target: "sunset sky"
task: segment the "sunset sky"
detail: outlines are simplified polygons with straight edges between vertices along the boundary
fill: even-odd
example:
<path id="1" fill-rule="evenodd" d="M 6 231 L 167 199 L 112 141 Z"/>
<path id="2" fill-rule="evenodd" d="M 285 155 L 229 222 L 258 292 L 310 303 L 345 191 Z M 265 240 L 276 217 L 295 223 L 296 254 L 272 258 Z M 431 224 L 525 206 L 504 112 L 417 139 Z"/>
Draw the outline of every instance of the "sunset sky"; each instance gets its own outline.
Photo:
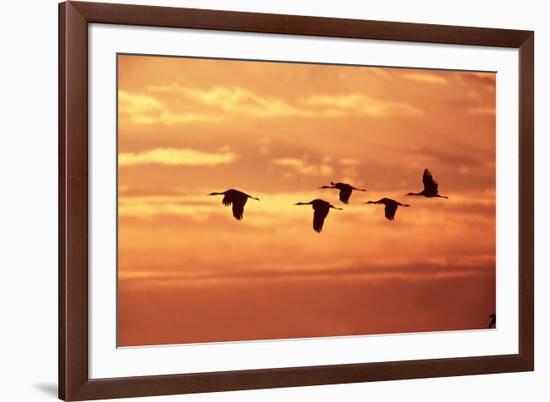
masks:
<path id="1" fill-rule="evenodd" d="M 118 55 L 119 258 L 118 346 L 293 338 L 486 328 L 489 314 L 495 312 L 495 74 L 387 68 Z M 247 202 L 243 221 L 236 221 L 220 199 L 206 194 L 236 188 L 261 199 Z M 307 202 L 319 197 L 345 209 L 330 211 L 321 234 L 312 231 L 312 207 L 292 205 L 299 201 Z M 421 192 L 423 168 L 430 168 L 447 200 L 404 196 L 409 192 Z M 319 190 L 332 181 L 343 181 L 369 191 L 352 193 L 349 206 L 339 203 L 337 190 Z M 384 218 L 383 206 L 363 204 L 386 196 L 412 205 L 399 209 L 393 223 Z"/>

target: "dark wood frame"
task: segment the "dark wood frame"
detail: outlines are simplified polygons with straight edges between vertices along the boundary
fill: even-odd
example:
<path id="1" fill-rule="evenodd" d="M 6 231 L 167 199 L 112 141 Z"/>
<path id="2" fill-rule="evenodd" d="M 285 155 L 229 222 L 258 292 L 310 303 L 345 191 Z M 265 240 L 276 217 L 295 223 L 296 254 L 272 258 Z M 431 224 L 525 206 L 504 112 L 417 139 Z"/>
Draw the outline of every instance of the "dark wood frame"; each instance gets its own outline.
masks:
<path id="1" fill-rule="evenodd" d="M 534 329 L 533 212 L 534 174 L 533 149 L 534 127 L 534 32 L 526 31 L 418 24 L 266 14 L 97 3 L 67 2 L 59 5 L 59 397 L 67 401 L 92 399 L 190 393 L 403 379 L 526 371 L 534 370 Z M 519 49 L 519 259 L 519 354 L 509 355 L 285 368 L 102 379 L 89 379 L 88 372 L 88 87 L 88 27 L 89 23 L 100 23 L 318 36 L 507 47 Z"/>

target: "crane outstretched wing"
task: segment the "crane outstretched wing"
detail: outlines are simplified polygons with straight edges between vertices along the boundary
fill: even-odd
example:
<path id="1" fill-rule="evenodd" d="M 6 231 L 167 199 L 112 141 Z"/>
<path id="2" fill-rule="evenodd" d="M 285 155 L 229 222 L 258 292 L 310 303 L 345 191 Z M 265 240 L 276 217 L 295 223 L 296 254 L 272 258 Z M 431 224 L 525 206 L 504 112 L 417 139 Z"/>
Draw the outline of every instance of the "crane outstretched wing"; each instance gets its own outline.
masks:
<path id="1" fill-rule="evenodd" d="M 226 192 L 222 200 L 222 204 L 225 206 L 227 206 L 231 205 L 232 201 L 232 197 L 230 193 L 228 192 Z"/>
<path id="2" fill-rule="evenodd" d="M 323 207 L 318 207 L 314 208 L 313 227 L 314 230 L 319 233 L 321 232 L 323 227 L 324 221 L 329 212 L 329 207 L 327 206 L 328 207 L 321 206 Z"/>
<path id="3" fill-rule="evenodd" d="M 340 201 L 344 203 L 344 204 L 348 204 L 349 199 L 352 193 L 352 188 L 350 187 L 345 187 L 341 189 L 339 193 L 339 197 Z"/>
<path id="4" fill-rule="evenodd" d="M 240 197 L 237 199 L 233 200 L 232 205 L 232 209 L 233 215 L 237 220 L 241 220 L 243 217 L 244 211 L 244 207 L 247 201 L 247 197 Z"/>
<path id="5" fill-rule="evenodd" d="M 426 195 L 437 195 L 438 193 L 438 184 L 433 178 L 431 172 L 427 169 L 424 170 L 423 179 L 424 191 Z"/>
<path id="6" fill-rule="evenodd" d="M 385 206 L 385 216 L 388 220 L 393 221 L 395 216 L 396 211 L 398 207 L 398 205 L 393 203 L 386 203 Z"/>

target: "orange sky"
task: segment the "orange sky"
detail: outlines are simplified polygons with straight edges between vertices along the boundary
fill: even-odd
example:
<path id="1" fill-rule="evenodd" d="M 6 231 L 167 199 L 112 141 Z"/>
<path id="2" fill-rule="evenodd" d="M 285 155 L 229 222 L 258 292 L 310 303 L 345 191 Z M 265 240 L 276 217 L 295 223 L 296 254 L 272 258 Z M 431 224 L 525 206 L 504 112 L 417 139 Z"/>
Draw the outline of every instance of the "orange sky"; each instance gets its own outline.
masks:
<path id="1" fill-rule="evenodd" d="M 118 61 L 119 143 L 119 346 L 267 339 L 484 328 L 495 309 L 495 74 L 441 71 L 120 55 Z M 206 197 L 209 192 L 236 188 L 262 199 L 247 202 L 243 221 L 236 221 L 218 197 Z M 322 198 L 345 210 L 330 212 L 320 235 L 311 229 L 313 210 L 292 204 Z M 422 189 L 422 169 L 429 167 L 447 200 L 403 196 Z M 349 205 L 340 205 L 336 191 L 317 189 L 331 181 L 344 181 L 369 191 L 353 193 Z M 363 204 L 384 197 L 410 203 L 412 208 L 400 208 L 393 223 L 384 218 L 383 207 Z"/>

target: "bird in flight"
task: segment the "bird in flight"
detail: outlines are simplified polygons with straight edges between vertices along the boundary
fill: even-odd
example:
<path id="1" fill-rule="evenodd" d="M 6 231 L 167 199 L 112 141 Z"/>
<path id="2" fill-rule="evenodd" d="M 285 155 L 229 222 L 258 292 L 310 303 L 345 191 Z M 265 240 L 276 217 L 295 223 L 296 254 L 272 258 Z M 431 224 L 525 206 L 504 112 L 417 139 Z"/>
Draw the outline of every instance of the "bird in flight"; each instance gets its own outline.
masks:
<path id="1" fill-rule="evenodd" d="M 495 315 L 494 313 L 489 316 L 490 321 L 488 327 L 489 328 L 496 328 L 496 313 Z"/>
<path id="2" fill-rule="evenodd" d="M 405 207 L 409 207 L 411 205 L 407 204 L 403 204 L 392 199 L 387 198 L 383 198 L 377 201 L 369 201 L 365 203 L 368 204 L 381 204 L 385 205 L 385 216 L 388 220 L 393 221 L 397 210 L 399 206 Z"/>
<path id="3" fill-rule="evenodd" d="M 232 209 L 233 215 L 237 220 L 242 220 L 244 212 L 244 207 L 249 197 L 250 198 L 259 201 L 259 198 L 254 197 L 247 194 L 238 190 L 230 189 L 223 192 L 213 192 L 207 195 L 213 196 L 218 195 L 224 195 L 222 200 L 222 204 L 226 206 L 232 205 Z"/>
<path id="4" fill-rule="evenodd" d="M 311 205 L 314 211 L 313 224 L 313 228 L 316 232 L 320 233 L 322 230 L 325 218 L 326 218 L 331 208 L 333 209 L 342 210 L 342 208 L 338 208 L 332 205 L 328 202 L 321 199 L 315 199 L 307 203 L 301 202 L 296 203 L 295 205 Z"/>
<path id="5" fill-rule="evenodd" d="M 423 182 L 424 188 L 422 192 L 416 193 L 411 192 L 406 195 L 411 196 L 422 196 L 432 198 L 443 198 L 448 199 L 448 197 L 446 196 L 439 195 L 438 190 L 438 182 L 433 179 L 431 172 L 427 169 L 425 169 L 423 175 Z"/>
<path id="6" fill-rule="evenodd" d="M 342 203 L 347 204 L 351 195 L 353 190 L 360 191 L 365 191 L 367 190 L 363 189 L 356 188 L 346 183 L 338 182 L 336 183 L 332 182 L 331 181 L 330 186 L 325 185 L 319 188 L 322 189 L 338 189 L 339 191 L 339 198 Z"/>

